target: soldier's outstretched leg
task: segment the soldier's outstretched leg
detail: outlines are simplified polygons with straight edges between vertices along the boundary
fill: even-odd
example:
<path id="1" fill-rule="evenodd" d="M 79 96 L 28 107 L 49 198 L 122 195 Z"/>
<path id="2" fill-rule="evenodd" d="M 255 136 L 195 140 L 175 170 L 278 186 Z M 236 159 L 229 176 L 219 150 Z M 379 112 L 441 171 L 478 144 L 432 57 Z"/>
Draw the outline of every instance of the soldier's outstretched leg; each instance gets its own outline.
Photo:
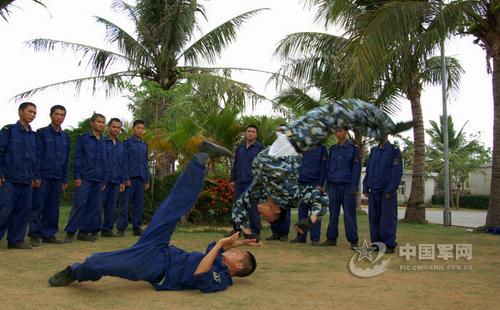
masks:
<path id="1" fill-rule="evenodd" d="M 373 104 L 357 99 L 342 99 L 311 110 L 301 117 L 287 125 L 284 131 L 289 140 L 296 150 L 301 153 L 312 149 L 326 140 L 327 137 L 338 129 L 344 127 L 355 128 L 361 135 L 373 138 L 378 139 L 385 134 L 393 134 L 404 131 L 412 127 L 412 122 L 407 122 L 395 124 L 388 115 Z"/>

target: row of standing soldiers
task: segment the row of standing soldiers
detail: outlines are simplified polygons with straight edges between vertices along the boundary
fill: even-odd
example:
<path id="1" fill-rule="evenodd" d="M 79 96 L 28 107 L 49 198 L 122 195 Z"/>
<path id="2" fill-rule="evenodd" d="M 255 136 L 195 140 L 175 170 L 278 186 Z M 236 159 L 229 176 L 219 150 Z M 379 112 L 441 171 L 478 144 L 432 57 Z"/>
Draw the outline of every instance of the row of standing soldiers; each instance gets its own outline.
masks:
<path id="1" fill-rule="evenodd" d="M 91 131 L 78 136 L 74 150 L 73 165 L 74 191 L 72 208 L 65 230 L 67 234 L 64 240 L 57 239 L 61 193 L 67 188 L 70 166 L 70 137 L 60 128 L 66 116 L 65 106 L 55 105 L 50 110 L 51 125 L 32 131 L 30 124 L 36 117 L 36 105 L 30 102 L 24 102 L 19 107 L 19 122 L 4 126 L 0 132 L 0 241 L 7 232 L 8 248 L 19 249 L 29 249 L 42 243 L 56 243 L 71 242 L 76 238 L 83 241 L 96 241 L 100 232 L 103 237 L 124 236 L 124 232 L 128 225 L 130 208 L 134 235 L 142 235 L 141 227 L 144 205 L 144 191 L 149 188 L 148 149 L 147 145 L 142 139 L 145 129 L 143 120 L 136 120 L 133 124 L 133 135 L 121 143 L 117 138 L 121 131 L 122 123 L 118 118 L 111 119 L 108 124 L 108 135 L 103 136 L 107 121 L 103 115 L 95 113 L 90 119 Z M 118 197 L 120 201 L 119 206 L 119 215 L 115 216 Z M 23 241 L 27 232 L 32 243 Z M 113 233 L 115 223 L 118 234 Z"/>

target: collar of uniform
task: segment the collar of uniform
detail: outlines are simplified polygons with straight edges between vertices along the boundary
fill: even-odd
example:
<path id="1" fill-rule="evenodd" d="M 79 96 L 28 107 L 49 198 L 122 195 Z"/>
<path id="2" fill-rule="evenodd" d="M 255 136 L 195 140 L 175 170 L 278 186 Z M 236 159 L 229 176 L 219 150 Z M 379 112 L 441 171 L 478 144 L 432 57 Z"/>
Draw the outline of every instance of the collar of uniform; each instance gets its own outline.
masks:
<path id="1" fill-rule="evenodd" d="M 382 145 L 383 146 L 378 145 L 377 148 L 377 149 L 384 150 L 386 147 L 391 145 L 391 144 L 388 140 L 387 142 Z"/>
<path id="2" fill-rule="evenodd" d="M 339 143 L 337 143 L 338 146 L 343 147 L 347 147 L 350 143 L 350 141 L 349 140 L 345 140 L 345 142 L 343 144 Z"/>
<path id="3" fill-rule="evenodd" d="M 52 124 L 50 124 L 47 126 L 51 132 L 55 133 L 59 133 L 59 134 L 63 131 L 61 127 L 60 130 L 56 130 Z"/>
<path id="4" fill-rule="evenodd" d="M 143 140 L 139 138 L 134 135 L 132 135 L 130 139 L 132 139 L 132 141 L 137 142 L 142 142 Z"/>
<path id="5" fill-rule="evenodd" d="M 247 147 L 246 141 L 243 141 L 241 145 L 242 145 L 246 148 L 248 149 L 249 148 L 253 146 L 260 146 L 260 142 L 257 140 L 254 141 L 254 142 Z"/>
<path id="6" fill-rule="evenodd" d="M 92 131 L 91 131 L 87 133 L 88 136 L 96 139 L 96 140 L 100 140 L 102 137 L 102 133 L 99 139 L 97 138 L 98 137 L 94 135 Z"/>
<path id="7" fill-rule="evenodd" d="M 18 129 L 20 131 L 25 131 L 32 132 L 31 126 L 29 125 L 28 124 L 28 129 L 25 128 L 20 122 L 21 121 L 17 121 L 15 125 Z"/>

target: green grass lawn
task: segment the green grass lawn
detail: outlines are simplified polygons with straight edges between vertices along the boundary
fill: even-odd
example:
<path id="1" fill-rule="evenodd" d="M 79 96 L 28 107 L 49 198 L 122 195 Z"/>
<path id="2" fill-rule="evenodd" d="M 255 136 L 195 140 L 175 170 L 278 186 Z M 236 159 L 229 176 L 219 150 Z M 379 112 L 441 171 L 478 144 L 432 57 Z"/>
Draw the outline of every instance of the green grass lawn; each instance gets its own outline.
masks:
<path id="1" fill-rule="evenodd" d="M 308 244 L 293 244 L 282 242 L 265 242 L 263 246 L 251 249 L 258 259 L 258 268 L 254 275 L 243 279 L 234 278 L 234 285 L 224 292 L 212 294 L 203 294 L 197 291 L 169 292 L 157 292 L 146 282 L 134 282 L 108 277 L 96 282 L 76 283 L 64 288 L 48 288 L 47 280 L 50 275 L 71 263 L 80 261 L 93 252 L 112 250 L 129 246 L 137 239 L 129 233 L 126 238 L 102 238 L 94 243 L 83 242 L 61 245 L 46 245 L 29 251 L 7 250 L 5 239 L 0 244 L 0 309 L 212 309 L 392 309 L 447 309 L 498 308 L 498 293 L 500 289 L 500 236 L 467 232 L 465 228 L 452 227 L 448 229 L 438 225 L 399 224 L 398 229 L 398 240 L 401 245 L 433 244 L 444 243 L 457 244 L 461 243 L 472 244 L 473 257 L 471 261 L 459 260 L 449 260 L 419 261 L 413 258 L 408 261 L 398 255 L 386 256 L 391 258 L 389 270 L 376 277 L 366 279 L 353 276 L 348 269 L 348 263 L 353 254 L 346 243 L 341 223 L 338 247 L 313 247 Z M 172 243 L 187 250 L 202 250 L 212 240 L 220 238 L 222 233 L 200 227 L 181 225 L 173 237 Z M 472 271 L 400 271 L 400 265 L 471 265 Z M 367 216 L 358 216 L 360 240 L 369 239 Z M 62 207 L 61 229 L 64 225 L 70 207 Z M 327 223 L 326 219 L 323 223 L 322 236 L 324 240 Z M 262 233 L 264 237 L 271 235 L 267 226 Z"/>

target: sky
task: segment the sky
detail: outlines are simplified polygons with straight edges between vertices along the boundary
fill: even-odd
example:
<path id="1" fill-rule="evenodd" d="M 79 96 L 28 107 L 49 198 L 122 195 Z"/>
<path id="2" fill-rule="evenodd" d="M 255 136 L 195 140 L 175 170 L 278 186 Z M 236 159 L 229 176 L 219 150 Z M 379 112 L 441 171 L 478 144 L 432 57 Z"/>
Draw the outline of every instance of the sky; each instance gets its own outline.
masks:
<path id="1" fill-rule="evenodd" d="M 20 102 L 11 98 L 17 94 L 35 87 L 66 80 L 83 77 L 89 74 L 84 63 L 79 66 L 81 55 L 69 51 L 62 52 L 58 50 L 47 53 L 36 52 L 23 42 L 37 38 L 49 38 L 76 42 L 101 47 L 113 48 L 104 44 L 105 30 L 94 21 L 94 16 L 100 16 L 112 21 L 131 32 L 133 28 L 126 16 L 111 10 L 111 0 L 45 0 L 46 9 L 27 0 L 17 0 L 8 22 L 0 20 L 0 33 L 2 37 L 0 52 L 0 126 L 13 123 L 18 119 L 17 108 Z M 313 31 L 341 34 L 341 29 L 324 29 L 323 25 L 314 22 L 314 12 L 300 0 L 211 0 L 202 2 L 206 9 L 208 20 L 201 23 L 202 32 L 206 33 L 214 27 L 233 17 L 250 10 L 261 8 L 270 8 L 247 22 L 238 35 L 236 42 L 224 51 L 215 66 L 243 67 L 275 72 L 280 66 L 280 59 L 273 55 L 277 43 L 289 33 Z M 467 123 L 466 131 L 470 133 L 479 132 L 485 145 L 491 148 L 493 140 L 493 103 L 491 75 L 487 74 L 485 54 L 481 48 L 472 43 L 473 37 L 450 38 L 446 44 L 446 53 L 459 59 L 465 70 L 459 92 L 450 98 L 448 109 L 457 127 Z M 33 129 L 49 125 L 49 110 L 52 105 L 63 104 L 68 111 L 64 127 L 76 126 L 78 122 L 92 115 L 94 111 L 104 114 L 107 118 L 118 117 L 124 120 L 131 120 L 132 116 L 128 109 L 128 100 L 125 93 L 107 97 L 101 88 L 93 95 L 91 88 L 83 88 L 78 96 L 71 86 L 48 89 L 29 98 L 38 105 L 38 116 L 32 124 Z M 425 126 L 429 128 L 429 120 L 437 120 L 442 112 L 441 86 L 426 86 L 422 98 L 422 104 Z M 261 73 L 238 73 L 233 73 L 233 78 L 250 84 L 258 92 L 272 99 L 279 91 L 272 85 L 267 85 L 268 76 Z M 398 121 L 411 119 L 410 103 L 401 99 L 401 109 L 393 118 Z M 271 113 L 270 103 L 263 103 L 246 113 L 262 115 Z"/>

